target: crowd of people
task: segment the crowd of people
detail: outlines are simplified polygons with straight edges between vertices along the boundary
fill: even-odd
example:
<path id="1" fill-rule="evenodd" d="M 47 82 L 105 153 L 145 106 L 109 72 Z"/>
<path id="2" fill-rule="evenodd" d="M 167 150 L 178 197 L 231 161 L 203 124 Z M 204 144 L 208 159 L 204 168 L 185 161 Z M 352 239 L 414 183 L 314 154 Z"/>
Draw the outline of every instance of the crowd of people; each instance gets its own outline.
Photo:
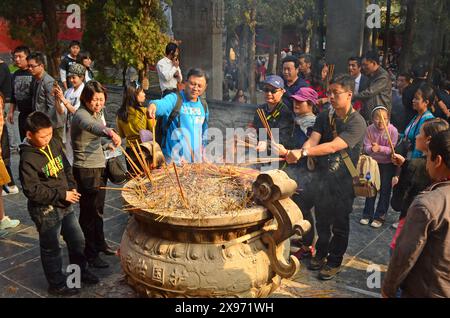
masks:
<path id="1" fill-rule="evenodd" d="M 319 271 L 318 277 L 323 280 L 332 279 L 340 272 L 349 241 L 350 219 L 355 197 L 355 171 L 362 153 L 375 161 L 380 180 L 378 205 L 375 195 L 367 196 L 360 223 L 376 229 L 383 226 L 390 206 L 401 213 L 396 232 L 391 244 L 391 260 L 382 290 L 383 296 L 450 297 L 450 285 L 448 279 L 450 226 L 450 185 L 449 80 L 443 80 L 430 86 L 424 66 L 414 67 L 413 82 L 408 74 L 399 74 L 396 80 L 397 89 L 392 89 L 392 77 L 381 65 L 377 54 L 369 52 L 362 57 L 348 57 L 348 74 L 329 75 L 331 66 L 321 59 L 316 63 L 310 55 L 286 56 L 282 62 L 282 74 L 264 76 L 261 85 L 265 99 L 251 123 L 258 152 L 269 152 L 284 158 L 287 164 L 282 168 L 297 182 L 299 190 L 292 198 L 312 226 L 311 232 L 291 244 L 299 247 L 293 256 L 309 259 L 308 270 Z M 208 86 L 208 74 L 200 68 L 192 68 L 183 78 L 179 58 L 179 47 L 173 43 L 167 44 L 165 57 L 158 62 L 157 69 L 162 94 L 160 99 L 147 101 L 144 89 L 135 81 L 124 89 L 123 102 L 116 116 L 116 130 L 108 126 L 105 119 L 105 107 L 108 95 L 102 84 L 93 79 L 89 53 L 80 53 L 80 42 L 70 43 L 69 54 L 62 60 L 60 72 L 62 87 L 45 70 L 45 57 L 21 45 L 13 51 L 17 69 L 10 79 L 11 88 L 0 95 L 0 127 L 4 127 L 3 105 L 10 102 L 7 120 L 14 125 L 14 112 L 19 111 L 18 126 L 21 138 L 19 176 L 24 194 L 28 199 L 28 211 L 38 230 L 42 264 L 51 295 L 73 295 L 79 291 L 67 287 L 63 271 L 59 235 L 63 236 L 69 251 L 70 262 L 80 266 L 83 284 L 97 284 L 99 280 L 88 267 L 105 268 L 110 265 L 100 255 L 114 255 L 115 251 L 107 245 L 103 230 L 105 187 L 108 181 L 107 151 L 119 149 L 125 137 L 125 152 L 133 158 L 132 144 L 157 139 L 166 160 L 178 163 L 204 161 L 210 110 L 203 95 Z M 12 173 L 2 144 L 1 179 L 5 190 L 14 187 Z M 20 222 L 5 215 L 3 201 L 0 197 L 0 230 L 17 227 Z M 277 133 L 278 139 L 267 138 L 262 133 L 268 124 Z M 246 101 L 244 92 L 238 89 L 234 101 Z M 72 208 L 77 202 L 81 208 L 78 220 Z M 375 169 L 363 177 L 371 180 Z"/>
<path id="2" fill-rule="evenodd" d="M 319 270 L 319 278 L 325 280 L 333 279 L 342 269 L 343 257 L 347 249 L 350 228 L 349 215 L 354 208 L 356 168 L 362 154 L 374 161 L 376 168 L 362 177 L 369 180 L 379 174 L 379 188 L 375 195 L 367 195 L 360 221 L 361 226 L 370 225 L 374 230 L 383 226 L 390 207 L 400 212 L 399 221 L 393 224 L 396 232 L 390 245 L 392 257 L 382 292 L 384 296 L 425 297 L 449 297 L 448 270 L 450 266 L 447 242 L 450 210 L 445 206 L 450 188 L 448 181 L 448 135 L 450 108 L 448 100 L 448 80 L 442 79 L 432 84 L 423 65 L 414 66 L 411 76 L 402 72 L 395 80 L 382 66 L 377 53 L 369 52 L 362 57 L 348 57 L 348 74 L 341 74 L 331 78 L 327 76 L 329 68 L 323 58 L 315 65 L 310 55 L 286 56 L 283 60 L 283 76 L 270 75 L 264 83 L 265 103 L 258 108 L 264 112 L 271 129 L 279 129 L 279 141 L 257 135 L 265 125 L 257 115 L 250 126 L 256 129 L 259 151 L 265 151 L 269 148 L 290 163 L 285 172 L 296 181 L 299 187 L 293 198 L 307 220 L 313 224 L 313 232 L 303 238 L 290 242 L 300 248 L 293 254 L 300 259 L 309 258 L 308 270 Z M 439 155 L 430 155 L 429 146 L 434 137 L 439 138 Z M 439 156 L 440 177 L 433 177 L 431 170 Z M 440 202 L 430 207 L 427 196 L 439 198 Z M 438 259 L 427 259 L 427 252 L 439 255 Z M 413 238 L 404 230 L 406 223 Z M 431 281 L 431 288 L 427 287 L 425 281 Z M 428 205 L 416 203 L 424 200 Z M 419 288 L 413 285 L 419 281 Z M 408 213 L 417 213 L 414 217 Z"/>

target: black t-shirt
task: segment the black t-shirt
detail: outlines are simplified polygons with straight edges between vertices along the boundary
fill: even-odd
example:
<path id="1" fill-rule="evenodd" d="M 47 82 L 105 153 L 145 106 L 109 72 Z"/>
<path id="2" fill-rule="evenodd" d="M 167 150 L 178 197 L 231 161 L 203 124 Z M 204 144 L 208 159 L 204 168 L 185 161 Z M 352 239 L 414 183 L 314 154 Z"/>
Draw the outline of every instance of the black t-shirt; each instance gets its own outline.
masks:
<path id="1" fill-rule="evenodd" d="M 32 96 L 31 85 L 33 78 L 29 70 L 25 70 L 19 69 L 13 74 L 12 81 L 12 95 L 11 102 L 15 104 L 19 112 L 32 113 Z"/>
<path id="2" fill-rule="evenodd" d="M 270 127 L 275 138 L 275 129 L 279 129 L 279 143 L 283 145 L 287 146 L 291 144 L 290 138 L 291 138 L 294 127 L 294 122 L 292 113 L 284 103 L 280 102 L 274 109 L 272 112 L 268 112 L 268 106 L 269 105 L 265 104 L 258 108 L 263 110 L 265 114 Z M 253 126 L 257 131 L 258 137 L 258 141 L 260 137 L 259 134 L 259 130 L 264 127 L 257 113 L 256 113 L 253 120 Z"/>
<path id="3" fill-rule="evenodd" d="M 367 128 L 365 120 L 357 111 L 353 111 L 348 117 L 346 121 L 340 118 L 336 117 L 336 127 L 337 135 L 346 142 L 349 147 L 344 150 L 348 153 L 356 168 L 363 145 L 364 136 Z M 329 115 L 329 111 L 325 111 L 320 113 L 312 130 L 322 135 L 319 144 L 330 142 L 334 140 L 332 127 L 331 127 Z M 328 159 L 332 160 L 332 158 L 339 158 L 340 162 L 339 168 L 342 172 L 342 169 L 348 170 L 347 169 L 343 161 L 340 157 L 340 152 L 332 155 L 318 157 L 318 169 L 328 171 L 329 163 Z"/>

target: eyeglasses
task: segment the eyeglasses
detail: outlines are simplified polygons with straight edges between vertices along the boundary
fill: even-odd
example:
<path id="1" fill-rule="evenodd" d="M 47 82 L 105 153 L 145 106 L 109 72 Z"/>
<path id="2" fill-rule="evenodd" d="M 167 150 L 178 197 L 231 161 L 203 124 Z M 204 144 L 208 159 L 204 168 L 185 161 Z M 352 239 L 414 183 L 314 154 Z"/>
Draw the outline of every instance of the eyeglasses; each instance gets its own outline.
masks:
<path id="1" fill-rule="evenodd" d="M 41 65 L 42 64 L 38 64 L 34 65 L 28 64 L 28 68 L 34 69 L 35 68 Z"/>
<path id="2" fill-rule="evenodd" d="M 347 91 L 339 92 L 337 92 L 327 91 L 326 94 L 327 97 L 336 96 L 341 94 L 348 93 Z"/>
<path id="3" fill-rule="evenodd" d="M 281 90 L 276 88 L 271 88 L 266 87 L 263 91 L 266 93 L 267 93 L 271 92 L 269 93 L 274 94 L 278 92 L 279 91 Z"/>

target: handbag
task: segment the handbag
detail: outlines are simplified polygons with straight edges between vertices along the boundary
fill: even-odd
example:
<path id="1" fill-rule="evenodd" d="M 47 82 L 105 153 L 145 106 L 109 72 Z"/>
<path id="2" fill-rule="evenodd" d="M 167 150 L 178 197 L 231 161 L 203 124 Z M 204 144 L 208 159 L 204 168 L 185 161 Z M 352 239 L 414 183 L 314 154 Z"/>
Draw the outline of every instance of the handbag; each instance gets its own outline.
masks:
<path id="1" fill-rule="evenodd" d="M 124 183 L 128 180 L 127 171 L 126 167 L 124 167 L 123 162 L 123 155 L 120 149 L 116 149 L 116 150 L 111 152 L 110 150 L 105 151 L 106 165 L 106 169 L 105 173 L 108 180 L 117 185 L 120 185 Z"/>

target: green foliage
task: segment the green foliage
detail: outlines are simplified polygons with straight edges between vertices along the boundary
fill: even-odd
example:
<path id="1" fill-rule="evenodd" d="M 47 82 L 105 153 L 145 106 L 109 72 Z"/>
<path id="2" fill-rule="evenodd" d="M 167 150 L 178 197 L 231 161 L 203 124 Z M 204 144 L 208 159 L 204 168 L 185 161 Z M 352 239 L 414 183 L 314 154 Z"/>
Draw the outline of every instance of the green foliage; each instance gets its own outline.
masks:
<path id="1" fill-rule="evenodd" d="M 103 13 L 108 24 L 107 36 L 112 49 L 112 62 L 115 64 L 133 65 L 137 70 L 143 70 L 145 67 L 145 63 L 154 64 L 163 56 L 165 47 L 169 41 L 169 37 L 161 31 L 167 26 L 158 0 L 107 0 L 103 8 Z"/>

